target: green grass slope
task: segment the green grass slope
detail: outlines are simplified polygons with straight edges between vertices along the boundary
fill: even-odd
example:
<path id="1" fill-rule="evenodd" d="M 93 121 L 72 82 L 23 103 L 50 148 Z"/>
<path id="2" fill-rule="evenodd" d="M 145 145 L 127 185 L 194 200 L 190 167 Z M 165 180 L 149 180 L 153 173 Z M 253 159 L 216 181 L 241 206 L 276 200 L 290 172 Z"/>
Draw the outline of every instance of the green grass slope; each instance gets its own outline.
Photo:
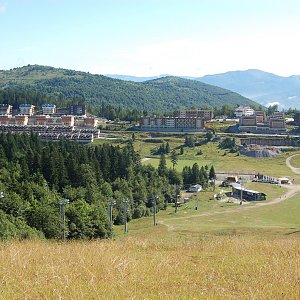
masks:
<path id="1" fill-rule="evenodd" d="M 10 88 L 19 89 L 41 93 L 51 96 L 57 97 L 61 94 L 67 98 L 82 97 L 96 105 L 103 103 L 108 103 L 117 106 L 129 108 L 135 108 L 139 110 L 158 111 L 168 111 L 176 109 L 180 107 L 200 106 L 207 105 L 213 107 L 225 104 L 233 105 L 240 104 L 256 104 L 256 103 L 234 92 L 192 80 L 175 77 L 166 77 L 141 83 L 119 80 L 100 75 L 93 75 L 89 73 L 37 65 L 29 65 L 23 67 L 5 71 L 0 71 L 0 89 Z"/>

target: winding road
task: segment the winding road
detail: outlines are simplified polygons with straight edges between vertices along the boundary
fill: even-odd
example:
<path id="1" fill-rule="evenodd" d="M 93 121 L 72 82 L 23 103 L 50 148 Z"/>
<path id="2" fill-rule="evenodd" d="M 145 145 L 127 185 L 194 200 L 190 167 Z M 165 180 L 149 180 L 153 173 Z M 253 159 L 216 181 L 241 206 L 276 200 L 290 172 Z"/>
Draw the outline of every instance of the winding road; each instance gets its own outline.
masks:
<path id="1" fill-rule="evenodd" d="M 293 173 L 294 172 L 296 174 L 300 175 L 300 168 L 296 168 L 292 166 L 290 162 L 293 157 L 300 155 L 300 154 L 297 154 L 293 155 L 289 157 L 286 159 L 286 163 L 287 167 L 291 169 Z"/>

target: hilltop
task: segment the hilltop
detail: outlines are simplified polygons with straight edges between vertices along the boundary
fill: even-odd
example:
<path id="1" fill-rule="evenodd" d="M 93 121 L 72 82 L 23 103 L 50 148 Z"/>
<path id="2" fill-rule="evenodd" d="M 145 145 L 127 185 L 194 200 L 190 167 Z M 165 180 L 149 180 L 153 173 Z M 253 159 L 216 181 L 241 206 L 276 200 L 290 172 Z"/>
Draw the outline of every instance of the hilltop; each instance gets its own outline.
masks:
<path id="1" fill-rule="evenodd" d="M 110 78 L 102 75 L 94 75 L 89 73 L 77 71 L 37 65 L 30 65 L 6 71 L 0 71 L 0 89 L 16 89 L 45 94 L 56 99 L 61 95 L 68 99 L 72 99 L 76 97 L 80 97 L 97 106 L 103 103 L 134 109 L 153 111 L 168 111 L 183 107 L 197 106 L 197 107 L 205 105 L 213 107 L 220 106 L 226 104 L 234 106 L 240 104 L 247 104 L 256 105 L 256 103 L 238 94 L 225 89 L 214 86 L 193 80 L 170 76 L 142 82 L 133 82 Z"/>

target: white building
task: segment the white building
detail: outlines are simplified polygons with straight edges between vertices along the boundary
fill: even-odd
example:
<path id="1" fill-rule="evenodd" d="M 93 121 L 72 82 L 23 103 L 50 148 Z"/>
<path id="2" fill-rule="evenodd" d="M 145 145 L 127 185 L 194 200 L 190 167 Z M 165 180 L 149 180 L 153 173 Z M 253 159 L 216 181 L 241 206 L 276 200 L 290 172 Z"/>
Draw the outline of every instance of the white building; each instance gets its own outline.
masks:
<path id="1" fill-rule="evenodd" d="M 235 116 L 239 118 L 243 116 L 247 116 L 254 115 L 255 111 L 255 110 L 248 106 L 242 105 L 240 106 L 239 107 L 235 109 Z"/>
<path id="2" fill-rule="evenodd" d="M 56 111 L 56 105 L 52 104 L 43 104 L 42 107 L 43 115 L 50 115 L 55 113 Z"/>
<path id="3" fill-rule="evenodd" d="M 199 184 L 195 184 L 197 185 L 194 185 L 189 188 L 189 192 L 196 192 L 196 193 L 201 191 L 202 190 L 202 186 Z"/>

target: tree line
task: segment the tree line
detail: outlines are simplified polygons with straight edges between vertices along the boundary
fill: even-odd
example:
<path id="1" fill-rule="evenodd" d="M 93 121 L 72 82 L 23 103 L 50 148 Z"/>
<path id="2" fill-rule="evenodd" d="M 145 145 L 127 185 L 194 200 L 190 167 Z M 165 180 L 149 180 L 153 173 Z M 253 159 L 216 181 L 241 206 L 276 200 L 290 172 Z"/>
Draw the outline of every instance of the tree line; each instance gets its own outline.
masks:
<path id="1" fill-rule="evenodd" d="M 157 209 L 164 209 L 168 202 L 172 202 L 176 193 L 176 190 L 181 183 L 181 176 L 174 170 L 165 168 L 157 169 L 149 165 L 141 165 L 139 156 L 134 150 L 131 142 L 122 147 L 105 144 L 97 146 L 89 146 L 67 141 L 55 142 L 42 142 L 37 135 L 0 133 L 0 190 L 4 195 L 0 200 L 0 238 L 25 238 L 34 237 L 59 238 L 61 233 L 59 207 L 59 201 L 63 198 L 69 199 L 70 203 L 65 207 L 68 238 L 80 239 L 85 238 L 106 238 L 112 236 L 112 227 L 107 214 L 109 203 L 115 200 L 116 204 L 113 208 L 113 223 L 118 224 L 124 223 L 123 200 L 128 198 L 127 213 L 128 220 L 149 215 L 153 212 L 153 196 L 158 195 Z"/>

